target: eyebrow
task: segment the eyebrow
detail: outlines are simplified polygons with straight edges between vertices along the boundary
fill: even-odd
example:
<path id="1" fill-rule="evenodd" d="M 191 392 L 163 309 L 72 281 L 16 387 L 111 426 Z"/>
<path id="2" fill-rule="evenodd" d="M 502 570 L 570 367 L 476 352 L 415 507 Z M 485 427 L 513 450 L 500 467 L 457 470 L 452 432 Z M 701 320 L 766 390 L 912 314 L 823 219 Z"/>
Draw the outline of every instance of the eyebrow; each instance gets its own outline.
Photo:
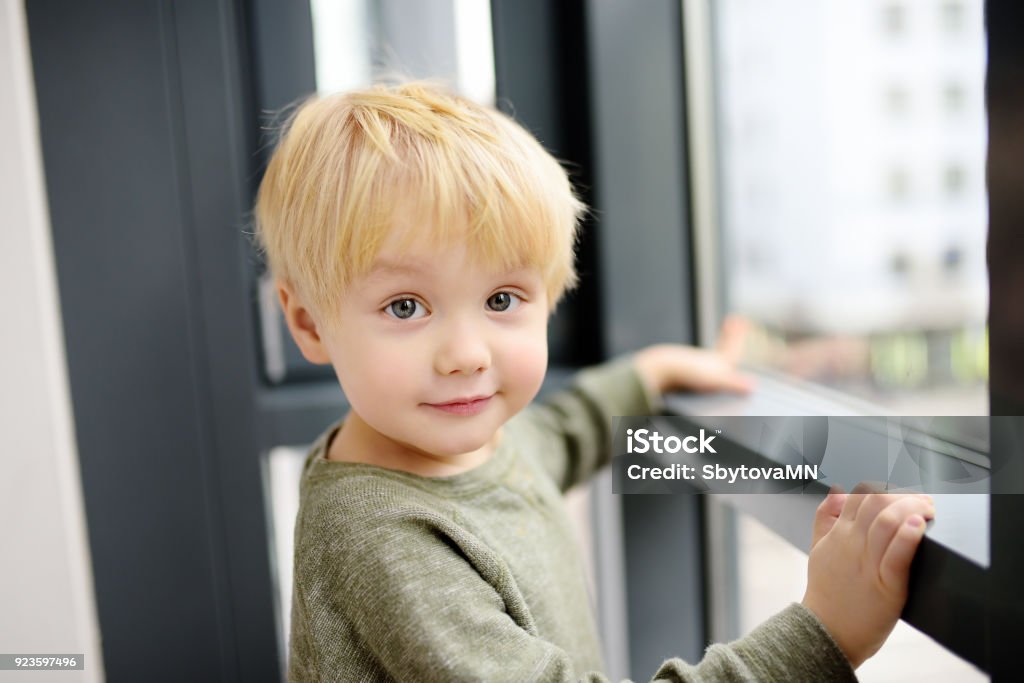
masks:
<path id="1" fill-rule="evenodd" d="M 425 263 L 421 265 L 415 261 L 398 261 L 383 259 L 375 262 L 367 273 L 368 277 L 380 277 L 394 274 L 399 275 L 407 274 L 418 275 L 429 273 L 432 269 Z M 496 273 L 497 276 L 517 276 L 535 269 L 528 266 L 513 268 L 501 273 Z"/>
<path id="2" fill-rule="evenodd" d="M 383 260 L 378 260 L 373 265 L 368 272 L 369 277 L 393 274 L 424 274 L 428 269 L 414 262 Z"/>

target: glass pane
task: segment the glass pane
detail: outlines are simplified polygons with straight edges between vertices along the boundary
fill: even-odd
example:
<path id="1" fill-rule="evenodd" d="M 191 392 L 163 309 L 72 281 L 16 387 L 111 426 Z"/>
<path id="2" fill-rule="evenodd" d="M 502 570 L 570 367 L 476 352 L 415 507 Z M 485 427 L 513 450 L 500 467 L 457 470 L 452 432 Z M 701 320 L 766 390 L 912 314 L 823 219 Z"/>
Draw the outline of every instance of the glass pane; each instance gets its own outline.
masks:
<path id="1" fill-rule="evenodd" d="M 984 76 L 986 59 L 982 0 L 820 0 L 706 0 L 700 3 L 710 14 L 715 112 L 717 211 L 721 252 L 722 311 L 737 311 L 756 323 L 746 358 L 751 364 L 849 392 L 899 414 L 987 414 L 987 311 Z M 736 513 L 735 544 L 736 589 L 726 593 L 726 613 L 735 614 L 738 637 L 804 594 L 807 557 L 749 516 Z M 988 677 L 901 621 L 881 651 L 857 672 L 862 681 L 984 681 Z"/>
<path id="2" fill-rule="evenodd" d="M 464 95 L 482 103 L 494 104 L 495 84 L 490 3 L 477 0 L 312 0 L 317 90 L 323 94 L 366 86 L 377 80 L 390 77 L 441 79 Z"/>
<path id="3" fill-rule="evenodd" d="M 723 0 L 709 3 L 712 14 L 719 168 L 718 207 L 721 224 L 725 307 L 757 322 L 748 360 L 793 376 L 838 387 L 902 414 L 987 414 L 987 313 L 984 72 L 983 0 L 873 1 Z"/>
<path id="4" fill-rule="evenodd" d="M 308 446 L 295 447 L 281 446 L 272 449 L 264 457 L 262 465 L 263 470 L 265 502 L 268 513 L 271 538 L 271 563 L 276 589 L 276 603 L 278 623 L 278 635 L 283 651 L 287 651 L 289 642 L 293 573 L 294 528 L 299 505 L 299 486 L 304 462 L 309 450 Z"/>

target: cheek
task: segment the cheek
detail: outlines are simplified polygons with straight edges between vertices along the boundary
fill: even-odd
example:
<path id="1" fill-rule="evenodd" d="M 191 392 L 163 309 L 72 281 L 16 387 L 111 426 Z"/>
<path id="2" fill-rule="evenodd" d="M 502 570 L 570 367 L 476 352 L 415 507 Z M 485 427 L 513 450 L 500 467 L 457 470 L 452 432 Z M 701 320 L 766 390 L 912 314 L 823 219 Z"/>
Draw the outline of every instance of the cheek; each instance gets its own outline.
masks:
<path id="1" fill-rule="evenodd" d="M 378 338 L 371 341 L 365 338 L 350 340 L 337 346 L 334 366 L 341 385 L 353 407 L 363 404 L 364 410 L 370 407 L 367 403 L 386 404 L 389 398 L 401 394 L 412 385 L 417 375 L 415 354 L 410 352 L 408 346 L 391 344 Z"/>
<path id="2" fill-rule="evenodd" d="M 546 331 L 542 334 L 531 334 L 510 347 L 511 360 L 509 370 L 513 374 L 517 389 L 525 395 L 525 401 L 529 403 L 539 390 L 545 376 L 547 367 L 547 345 Z"/>

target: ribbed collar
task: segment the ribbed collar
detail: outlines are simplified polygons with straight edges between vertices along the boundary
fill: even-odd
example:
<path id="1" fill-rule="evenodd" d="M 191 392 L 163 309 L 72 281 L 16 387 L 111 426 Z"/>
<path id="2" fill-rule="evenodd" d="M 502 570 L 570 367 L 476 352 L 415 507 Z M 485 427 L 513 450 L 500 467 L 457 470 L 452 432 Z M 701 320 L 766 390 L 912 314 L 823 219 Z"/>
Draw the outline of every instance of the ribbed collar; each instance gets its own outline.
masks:
<path id="1" fill-rule="evenodd" d="M 370 464 L 335 461 L 326 459 L 329 445 L 343 423 L 341 419 L 328 428 L 314 443 L 304 465 L 304 479 L 311 483 L 326 480 L 334 480 L 355 476 L 373 476 L 398 481 L 445 496 L 462 495 L 475 492 L 498 485 L 503 481 L 504 475 L 514 460 L 517 450 L 514 444 L 514 428 L 510 430 L 508 422 L 503 429 L 501 440 L 491 457 L 483 463 L 469 470 L 451 476 L 429 477 Z"/>

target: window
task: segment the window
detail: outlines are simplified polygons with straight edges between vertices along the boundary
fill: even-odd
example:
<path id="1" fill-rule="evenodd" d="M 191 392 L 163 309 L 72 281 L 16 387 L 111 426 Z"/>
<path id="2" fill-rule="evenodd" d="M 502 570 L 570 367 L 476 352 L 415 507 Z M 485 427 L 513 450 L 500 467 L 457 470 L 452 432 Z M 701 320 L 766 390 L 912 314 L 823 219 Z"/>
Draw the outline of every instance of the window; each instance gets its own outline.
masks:
<path id="1" fill-rule="evenodd" d="M 983 182 L 986 144 L 983 93 L 985 54 L 981 0 L 937 3 L 928 7 L 942 21 L 924 21 L 925 6 L 915 3 L 869 3 L 724 0 L 707 4 L 713 14 L 713 83 L 718 146 L 715 160 L 722 288 L 718 309 L 742 313 L 757 324 L 749 359 L 805 380 L 823 383 L 891 409 L 929 412 L 940 393 L 944 409 L 963 414 L 987 414 L 986 371 L 971 359 L 984 354 L 987 284 L 984 258 L 987 214 Z M 969 372 L 949 373 L 952 366 L 975 369 Z M 758 54 L 756 67 L 745 56 Z M 901 35 L 898 50 L 890 38 Z M 954 41 L 948 29 L 959 27 Z M 946 69 L 957 67 L 955 79 Z"/>
<path id="2" fill-rule="evenodd" d="M 480 102 L 493 104 L 495 97 L 494 61 L 489 3 L 470 0 L 426 0 L 416 3 L 381 0 L 312 0 L 311 5 L 313 19 L 317 90 L 322 93 L 336 92 L 367 85 L 388 75 L 422 78 L 439 78 L 454 85 L 461 93 Z"/>
<path id="3" fill-rule="evenodd" d="M 948 113 L 953 114 L 961 112 L 964 108 L 967 100 L 967 95 L 962 84 L 958 82 L 949 82 L 943 87 L 942 94 L 943 106 Z"/>
<path id="4" fill-rule="evenodd" d="M 965 192 L 965 188 L 967 181 L 966 172 L 963 166 L 955 163 L 951 163 L 946 166 L 943 173 L 943 187 L 946 194 L 954 197 L 958 197 Z"/>
<path id="5" fill-rule="evenodd" d="M 885 92 L 885 102 L 888 113 L 895 117 L 904 115 L 908 113 L 910 96 L 906 87 L 902 85 L 890 85 Z"/>
<path id="6" fill-rule="evenodd" d="M 885 193 L 888 198 L 894 202 L 906 200 L 909 196 L 911 191 L 911 183 L 909 171 L 905 167 L 896 166 L 886 170 L 885 181 Z"/>
<path id="7" fill-rule="evenodd" d="M 896 36 L 906 32 L 907 16 L 906 8 L 901 3 L 889 3 L 882 8 L 882 21 L 883 31 L 890 36 Z"/>
<path id="8" fill-rule="evenodd" d="M 704 177 L 713 177 L 711 220 L 698 213 L 698 236 L 711 229 L 718 253 L 718 272 L 700 281 L 719 283 L 700 303 L 715 305 L 719 315 L 737 311 L 756 323 L 746 359 L 750 364 L 838 390 L 898 415 L 984 415 L 988 413 L 987 288 L 985 245 L 988 218 L 984 184 L 986 124 L 982 100 L 986 53 L 981 0 L 943 3 L 796 1 L 692 0 L 683 6 L 708 12 L 710 115 L 717 143 Z M 711 587 L 718 600 L 713 612 L 717 640 L 737 637 L 802 594 L 807 557 L 731 506 L 710 500 L 711 515 L 726 531 L 709 543 L 728 585 Z M 857 673 L 862 680 L 987 680 L 986 676 L 902 623 L 880 655 Z M 776 144 L 758 144 L 741 125 L 751 117 L 774 115 Z M 757 72 L 743 67 L 741 56 L 751 50 L 766 56 Z M 749 188 L 764 179 L 763 194 L 754 206 Z M 688 72 L 691 107 L 697 80 Z"/>
<path id="9" fill-rule="evenodd" d="M 959 0 L 947 0 L 941 4 L 940 10 L 942 27 L 948 33 L 957 33 L 965 30 L 967 12 L 964 3 Z"/>

